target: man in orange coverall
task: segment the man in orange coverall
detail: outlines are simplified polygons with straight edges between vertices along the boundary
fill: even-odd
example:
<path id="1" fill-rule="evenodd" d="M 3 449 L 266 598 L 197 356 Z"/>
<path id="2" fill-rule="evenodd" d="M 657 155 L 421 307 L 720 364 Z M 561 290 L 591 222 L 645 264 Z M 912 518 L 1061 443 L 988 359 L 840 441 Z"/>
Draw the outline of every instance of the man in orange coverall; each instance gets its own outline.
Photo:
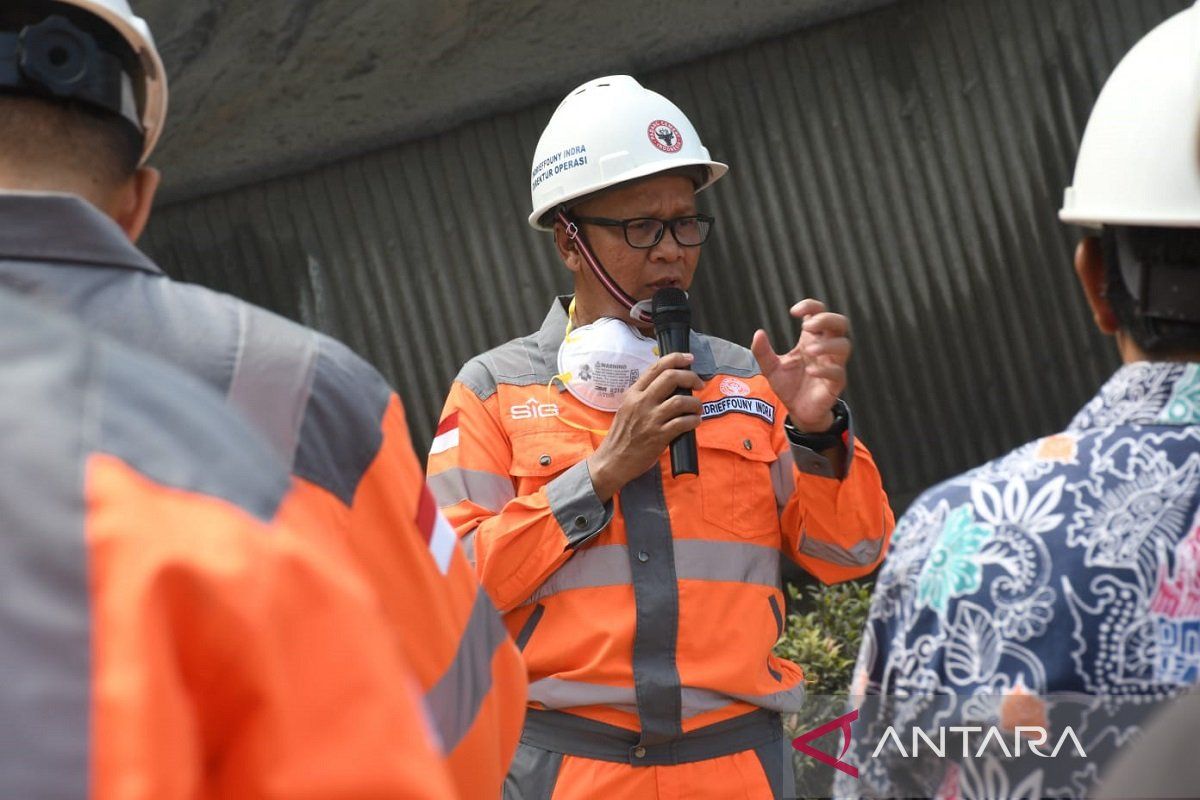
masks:
<path id="1" fill-rule="evenodd" d="M 129 351 L 0 291 L 0 675 L 0 798 L 58 797 L 151 800 L 195 798 L 445 798 L 454 796 L 415 683 L 365 583 L 331 562 L 325 548 L 292 531 L 314 523 L 297 503 L 290 479 L 272 451 L 207 387 L 146 356 Z"/>
<path id="2" fill-rule="evenodd" d="M 9 1 L 0 8 L 0 281 L 41 305 L 66 312 L 89 327 L 170 362 L 218 389 L 269 441 L 298 480 L 300 496 L 325 533 L 347 548 L 375 590 L 416 673 L 458 788 L 467 797 L 497 797 L 522 726 L 526 677 L 520 656 L 425 485 L 420 463 L 413 452 L 400 400 L 375 369 L 334 340 L 228 296 L 173 281 L 133 246 L 147 221 L 159 174 L 144 165 L 163 127 L 167 98 L 166 76 L 148 28 L 124 0 Z"/>
<path id="3" fill-rule="evenodd" d="M 779 551 L 825 582 L 867 575 L 882 559 L 894 521 L 870 453 L 854 438 L 841 393 L 850 346 L 846 320 L 810 298 L 791 308 L 804 325 L 796 346 L 780 356 L 760 330 L 750 350 L 692 331 L 690 353 L 657 357 L 644 310 L 656 289 L 689 287 L 713 219 L 696 211 L 695 194 L 724 174 L 679 108 L 624 75 L 590 81 L 567 96 L 544 131 L 533 162 L 531 225 L 554 233 L 558 253 L 574 277 L 575 297 L 555 299 L 540 330 L 470 360 L 454 381 L 431 452 L 428 480 L 525 655 L 530 674 L 530 711 L 505 792 L 510 799 L 788 797 L 791 777 L 778 714 L 799 710 L 805 694 L 801 670 L 770 653 L 784 626 Z M 673 478 L 666 445 L 687 430 L 697 434 L 699 476 Z M 695 397 L 673 396 L 676 389 L 691 389 Z"/>

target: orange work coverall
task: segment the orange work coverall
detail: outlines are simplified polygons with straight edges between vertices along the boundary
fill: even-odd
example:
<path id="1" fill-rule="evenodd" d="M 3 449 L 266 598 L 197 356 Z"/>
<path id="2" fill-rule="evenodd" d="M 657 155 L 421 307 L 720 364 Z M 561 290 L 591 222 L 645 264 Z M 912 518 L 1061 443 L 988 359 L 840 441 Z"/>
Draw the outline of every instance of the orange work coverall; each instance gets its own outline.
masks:
<path id="1" fill-rule="evenodd" d="M 87 326 L 174 364 L 210 384 L 267 439 L 298 481 L 298 498 L 318 524 L 308 531 L 346 549 L 378 596 L 402 650 L 409 656 L 457 787 L 464 797 L 497 797 L 519 737 L 525 708 L 526 670 L 497 613 L 424 485 L 424 474 L 412 446 L 401 401 L 378 372 L 339 342 L 227 295 L 172 280 L 129 242 L 117 225 L 81 198 L 57 195 L 0 195 L 0 286 L 7 285 L 41 305 L 67 312 Z"/>
<path id="2" fill-rule="evenodd" d="M 199 798 L 445 798 L 455 796 L 416 684 L 365 582 L 297 529 L 313 524 L 277 457 L 209 388 L 141 354 L 136 354 L 2 294 L 0 302 L 0 675 L 0 797 L 87 797 L 105 800 L 165 800 Z"/>
<path id="3" fill-rule="evenodd" d="M 704 418 L 697 432 L 700 475 L 672 478 L 668 454 L 604 506 L 595 497 L 585 461 L 598 445 L 613 416 L 588 408 L 552 380 L 567 321 L 566 298 L 557 299 L 539 331 L 468 361 L 452 385 L 429 461 L 429 482 L 524 654 L 530 675 L 530 713 L 509 780 L 512 797 L 568 799 L 589 797 L 706 798 L 787 796 L 790 775 L 777 713 L 798 711 L 804 698 L 801 668 L 771 654 L 785 624 L 780 575 L 780 552 L 826 583 L 869 574 L 883 557 L 895 521 L 870 452 L 848 432 L 848 469 L 839 477 L 825 458 L 803 447 L 790 446 L 784 429 L 786 412 L 746 348 L 692 332 L 693 369 L 706 380 Z"/>

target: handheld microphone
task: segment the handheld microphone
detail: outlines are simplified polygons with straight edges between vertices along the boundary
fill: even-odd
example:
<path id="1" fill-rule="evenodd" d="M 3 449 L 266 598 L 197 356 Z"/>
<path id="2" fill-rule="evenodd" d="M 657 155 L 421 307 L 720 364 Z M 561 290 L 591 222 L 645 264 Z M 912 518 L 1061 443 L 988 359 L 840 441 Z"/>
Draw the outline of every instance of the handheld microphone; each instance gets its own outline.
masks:
<path id="1" fill-rule="evenodd" d="M 677 352 L 690 352 L 690 310 L 686 293 L 682 289 L 668 287 L 656 291 L 652 300 L 652 315 L 656 338 L 661 356 Z M 683 474 L 698 475 L 698 459 L 695 432 L 689 431 L 673 440 L 669 445 L 673 477 Z M 692 391 L 678 388 L 674 394 L 690 396 Z"/>

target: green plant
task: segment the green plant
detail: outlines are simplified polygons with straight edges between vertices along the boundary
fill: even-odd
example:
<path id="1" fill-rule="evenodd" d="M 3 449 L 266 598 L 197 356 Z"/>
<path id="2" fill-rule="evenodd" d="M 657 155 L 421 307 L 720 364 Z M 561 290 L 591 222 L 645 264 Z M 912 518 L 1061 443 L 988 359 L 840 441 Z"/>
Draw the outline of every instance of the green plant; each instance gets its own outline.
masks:
<path id="1" fill-rule="evenodd" d="M 809 694 L 846 696 L 852 677 L 852 673 L 867 614 L 873 583 L 866 581 L 852 581 L 833 585 L 809 585 L 806 593 L 790 583 L 787 588 L 795 604 L 788 617 L 787 630 L 774 649 L 777 655 L 797 663 L 804 670 Z"/>
<path id="2" fill-rule="evenodd" d="M 847 697 L 869 607 L 873 581 L 863 580 L 831 585 L 812 584 L 802 588 L 789 583 L 787 588 L 792 601 L 785 634 L 776 645 L 775 654 L 798 664 L 804 670 L 809 700 L 803 712 L 784 717 L 785 732 L 791 738 L 837 716 L 842 710 L 842 700 Z M 828 796 L 831 789 L 832 770 L 797 752 L 793 760 L 801 796 L 819 797 Z M 814 742 L 813 746 L 825 749 L 830 743 Z"/>

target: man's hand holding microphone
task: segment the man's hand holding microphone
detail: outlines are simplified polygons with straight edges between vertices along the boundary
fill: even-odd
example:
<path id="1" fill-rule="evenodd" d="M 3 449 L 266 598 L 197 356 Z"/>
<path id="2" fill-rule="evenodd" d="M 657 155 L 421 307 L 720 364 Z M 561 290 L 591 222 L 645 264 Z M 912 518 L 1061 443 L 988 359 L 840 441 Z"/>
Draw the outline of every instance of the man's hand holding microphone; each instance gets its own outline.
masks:
<path id="1" fill-rule="evenodd" d="M 599 499 L 605 503 L 626 484 L 653 466 L 667 447 L 672 446 L 673 474 L 697 473 L 694 433 L 701 423 L 701 401 L 692 394 L 702 390 L 705 384 L 691 368 L 694 358 L 687 348 L 686 332 L 690 323 L 686 295 L 679 289 L 665 289 L 655 294 L 655 327 L 662 357 L 636 381 L 625 395 L 606 438 L 588 461 L 593 486 Z M 786 407 L 792 425 L 804 433 L 827 431 L 837 421 L 833 410 L 847 382 L 846 367 L 851 351 L 848 318 L 828 311 L 822 302 L 809 298 L 794 305 L 789 313 L 804 322 L 795 347 L 784 353 L 775 353 L 764 330 L 756 331 L 750 348 L 772 389 Z M 836 445 L 821 451 L 840 475 L 846 455 L 843 447 Z"/>
<path id="2" fill-rule="evenodd" d="M 672 353 L 664 356 L 642 375 L 626 393 L 605 439 L 587 462 L 594 489 L 601 502 L 606 502 L 626 484 L 644 473 L 654 465 L 672 440 L 696 429 L 701 421 L 701 402 L 696 396 L 675 394 L 678 389 L 699 392 L 705 384 L 691 368 L 694 357 L 689 353 Z"/>
<path id="3" fill-rule="evenodd" d="M 655 293 L 652 303 L 652 314 L 661 358 L 640 377 L 626 394 L 607 437 L 588 462 L 593 486 L 602 503 L 606 502 L 627 483 L 645 472 L 656 462 L 664 449 L 670 446 L 673 475 L 698 474 L 697 453 L 694 432 L 701 422 L 701 403 L 693 394 L 703 389 L 704 383 L 690 368 L 694 358 L 690 352 L 690 311 L 686 292 L 677 288 L 662 288 Z"/>

